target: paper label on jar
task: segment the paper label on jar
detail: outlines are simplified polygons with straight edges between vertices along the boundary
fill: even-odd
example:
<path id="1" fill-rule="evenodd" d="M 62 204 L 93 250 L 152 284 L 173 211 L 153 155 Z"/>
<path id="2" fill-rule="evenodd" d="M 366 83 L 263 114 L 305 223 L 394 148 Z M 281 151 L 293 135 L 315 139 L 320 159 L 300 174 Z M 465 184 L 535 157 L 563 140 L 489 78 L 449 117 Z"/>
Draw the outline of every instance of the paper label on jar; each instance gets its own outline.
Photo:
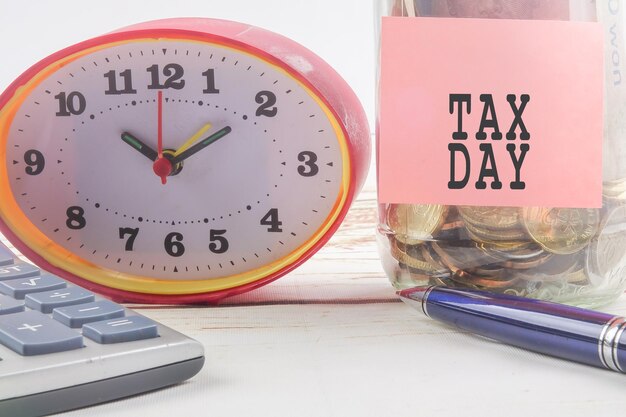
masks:
<path id="1" fill-rule="evenodd" d="M 602 27 L 596 23 L 530 20 L 384 17 L 382 23 L 379 95 L 378 190 L 380 203 L 396 203 L 501 206 L 599 207 L 602 203 L 603 92 L 604 60 Z"/>

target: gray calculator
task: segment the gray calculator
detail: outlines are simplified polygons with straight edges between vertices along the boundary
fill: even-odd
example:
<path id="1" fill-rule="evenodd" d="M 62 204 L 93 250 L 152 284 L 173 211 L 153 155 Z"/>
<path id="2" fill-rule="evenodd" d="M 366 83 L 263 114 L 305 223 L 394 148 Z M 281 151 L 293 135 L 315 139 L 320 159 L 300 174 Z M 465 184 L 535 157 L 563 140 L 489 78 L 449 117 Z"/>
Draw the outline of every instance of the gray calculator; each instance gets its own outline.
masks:
<path id="1" fill-rule="evenodd" d="M 45 415 L 87 406 L 156 389 L 188 379 L 200 371 L 204 362 L 204 350 L 200 343 L 133 311 L 31 265 L 20 261 L 0 242 L 0 416 L 20 417 Z"/>

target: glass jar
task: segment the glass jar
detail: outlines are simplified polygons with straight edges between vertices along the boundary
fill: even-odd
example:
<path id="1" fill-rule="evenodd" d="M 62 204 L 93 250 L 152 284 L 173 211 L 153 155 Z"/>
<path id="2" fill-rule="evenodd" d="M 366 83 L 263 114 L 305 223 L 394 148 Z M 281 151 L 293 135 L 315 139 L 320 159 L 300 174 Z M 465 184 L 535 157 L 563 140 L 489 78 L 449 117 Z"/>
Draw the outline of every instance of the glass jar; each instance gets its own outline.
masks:
<path id="1" fill-rule="evenodd" d="M 618 1 L 552 0 L 377 0 L 377 17 L 387 16 L 502 19 L 600 21 L 603 30 L 605 47 L 604 134 L 602 141 L 602 208 L 523 207 L 431 204 L 384 204 L 379 201 L 378 244 L 383 266 L 392 284 L 398 289 L 422 285 L 438 285 L 485 290 L 548 300 L 588 307 L 594 307 L 615 300 L 626 289 L 626 140 L 626 95 L 623 84 L 624 35 L 624 5 Z M 377 150 L 385 139 L 377 128 Z M 407 44 L 406 53 L 412 53 Z"/>

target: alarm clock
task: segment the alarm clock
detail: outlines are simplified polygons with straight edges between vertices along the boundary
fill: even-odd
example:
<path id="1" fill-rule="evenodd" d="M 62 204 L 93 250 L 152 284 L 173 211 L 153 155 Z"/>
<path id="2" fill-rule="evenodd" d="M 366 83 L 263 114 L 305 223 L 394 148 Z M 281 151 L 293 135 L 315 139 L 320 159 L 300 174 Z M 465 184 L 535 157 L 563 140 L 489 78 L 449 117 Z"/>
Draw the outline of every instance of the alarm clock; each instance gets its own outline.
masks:
<path id="1" fill-rule="evenodd" d="M 15 80 L 0 97 L 0 231 L 26 256 L 41 267 L 88 288 L 120 301 L 178 303 L 212 302 L 264 285 L 294 269 L 315 253 L 337 229 L 365 179 L 370 159 L 370 133 L 362 106 L 345 81 L 324 61 L 294 41 L 263 29 L 231 21 L 189 18 L 154 21 L 132 26 L 68 47 L 40 61 Z"/>

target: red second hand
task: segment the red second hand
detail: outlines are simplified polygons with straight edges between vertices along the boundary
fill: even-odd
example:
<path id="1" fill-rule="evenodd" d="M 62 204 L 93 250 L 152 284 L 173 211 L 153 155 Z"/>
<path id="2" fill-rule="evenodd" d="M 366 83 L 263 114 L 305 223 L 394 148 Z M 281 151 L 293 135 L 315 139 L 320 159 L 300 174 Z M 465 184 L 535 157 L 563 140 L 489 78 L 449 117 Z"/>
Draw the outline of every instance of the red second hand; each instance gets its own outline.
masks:
<path id="1" fill-rule="evenodd" d="M 171 173 L 172 169 L 171 162 L 167 158 L 163 157 L 162 111 L 163 104 L 162 101 L 162 91 L 158 91 L 157 99 L 158 103 L 158 141 L 157 148 L 158 156 L 156 160 L 153 165 L 153 170 L 157 176 L 161 177 L 162 184 L 166 184 L 167 180 L 167 176 Z"/>

